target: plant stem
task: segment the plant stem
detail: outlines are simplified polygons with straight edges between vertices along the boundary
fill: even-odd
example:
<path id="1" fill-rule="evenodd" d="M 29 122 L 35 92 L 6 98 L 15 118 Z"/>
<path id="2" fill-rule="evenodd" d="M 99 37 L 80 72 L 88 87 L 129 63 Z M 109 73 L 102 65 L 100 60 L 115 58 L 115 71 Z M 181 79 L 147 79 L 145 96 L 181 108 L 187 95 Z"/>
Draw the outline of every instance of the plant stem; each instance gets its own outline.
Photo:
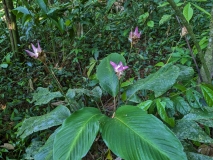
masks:
<path id="1" fill-rule="evenodd" d="M 190 51 L 191 55 L 192 58 L 196 67 L 197 73 L 198 71 L 198 75 L 199 77 L 201 82 L 203 82 L 202 76 L 201 76 L 199 67 L 198 66 L 198 65 L 193 53 L 188 40 L 186 35 L 184 36 L 185 38 L 186 43 L 187 41 L 187 45 Z M 181 29 L 182 29 L 183 26 L 181 26 L 181 23 L 177 15 L 176 18 L 179 24 Z"/>
<path id="2" fill-rule="evenodd" d="M 209 70 L 207 66 L 204 58 L 204 54 L 202 54 L 202 51 L 200 46 L 196 38 L 194 33 L 193 32 L 192 28 L 187 21 L 179 9 L 176 4 L 173 0 L 167 0 L 167 1 L 171 6 L 174 10 L 177 15 L 181 20 L 183 24 L 186 28 L 194 43 L 194 44 L 198 51 L 198 55 L 202 65 L 203 65 L 204 70 L 207 78 L 207 82 L 210 83 L 211 83 L 211 78 Z"/>
<path id="3" fill-rule="evenodd" d="M 44 64 L 45 66 L 48 71 L 51 75 L 55 81 L 60 91 L 64 97 L 66 99 L 72 110 L 73 112 L 74 110 L 74 112 L 78 110 L 78 109 L 74 104 L 73 106 L 69 99 L 64 92 L 60 83 L 52 70 L 52 69 L 49 68 L 45 62 Z"/>

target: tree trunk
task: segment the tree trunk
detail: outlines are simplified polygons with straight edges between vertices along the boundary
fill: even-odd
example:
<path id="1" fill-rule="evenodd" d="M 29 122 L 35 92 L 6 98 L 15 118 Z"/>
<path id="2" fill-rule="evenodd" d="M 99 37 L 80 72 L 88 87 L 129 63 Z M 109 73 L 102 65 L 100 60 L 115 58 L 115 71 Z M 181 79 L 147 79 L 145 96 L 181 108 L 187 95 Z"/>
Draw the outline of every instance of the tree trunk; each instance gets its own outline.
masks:
<path id="1" fill-rule="evenodd" d="M 12 51 L 15 53 L 18 51 L 18 45 L 20 42 L 18 32 L 16 21 L 16 19 L 15 15 L 10 11 L 15 8 L 13 6 L 13 1 L 11 0 L 2 0 L 5 13 L 6 21 L 9 32 L 10 39 Z"/>
<path id="2" fill-rule="evenodd" d="M 198 56 L 201 62 L 203 69 L 204 73 L 206 77 L 202 77 L 206 83 L 211 83 L 211 75 L 208 67 L 207 66 L 206 62 L 204 58 L 204 55 L 198 42 L 196 38 L 194 33 L 193 32 L 192 28 L 187 21 L 180 10 L 177 6 L 175 2 L 173 1 L 175 0 L 167 0 L 167 1 L 171 6 L 174 10 L 176 14 L 181 20 L 182 24 L 186 27 L 187 30 L 189 35 L 190 35 L 192 40 L 193 40 L 194 44 L 197 49 L 198 53 Z"/>
<path id="3" fill-rule="evenodd" d="M 205 58 L 206 63 L 211 75 L 211 79 L 213 75 L 213 6 L 211 10 L 211 14 L 210 29 L 209 40 L 208 47 L 205 53 L 204 60 Z M 203 68 L 202 66 L 201 70 L 201 74 L 204 79 L 205 82 L 207 80 L 206 76 L 207 77 Z"/>

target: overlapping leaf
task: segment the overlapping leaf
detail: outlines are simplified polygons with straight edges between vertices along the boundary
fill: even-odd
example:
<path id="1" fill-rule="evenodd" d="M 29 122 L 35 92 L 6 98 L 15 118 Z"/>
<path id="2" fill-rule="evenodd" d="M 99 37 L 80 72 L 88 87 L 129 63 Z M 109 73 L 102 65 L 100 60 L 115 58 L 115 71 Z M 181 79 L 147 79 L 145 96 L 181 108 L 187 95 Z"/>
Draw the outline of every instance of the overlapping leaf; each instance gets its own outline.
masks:
<path id="1" fill-rule="evenodd" d="M 179 67 L 175 66 L 171 64 L 168 64 L 164 66 L 159 70 L 155 73 L 148 76 L 147 78 L 139 80 L 134 84 L 127 89 L 127 96 L 130 97 L 134 95 L 137 91 L 144 89 L 151 90 L 155 92 L 155 96 L 157 97 L 163 94 L 169 89 L 170 89 L 175 82 L 179 75 L 180 71 Z"/>
<path id="2" fill-rule="evenodd" d="M 54 141 L 53 154 L 53 159 L 56 160 L 62 159 L 63 160 L 79 160 L 86 155 L 86 154 L 90 148 L 99 130 L 99 121 L 103 116 L 98 109 L 94 108 L 90 108 L 88 107 L 80 110 L 74 113 L 68 118 L 66 120 L 63 124 L 61 130 L 57 133 Z"/>
<path id="3" fill-rule="evenodd" d="M 137 107 L 131 106 L 121 106 L 116 112 L 114 118 L 109 119 L 101 127 L 102 136 L 104 141 L 111 150 L 118 156 L 124 159 L 131 160 L 137 160 L 141 159 L 146 160 L 167 160 L 171 159 L 176 160 L 186 160 L 186 156 L 184 152 L 183 153 L 183 148 L 181 144 L 174 134 L 165 126 L 162 122 L 152 115 L 147 114 L 146 112 L 142 110 Z"/>
<path id="4" fill-rule="evenodd" d="M 112 66 L 110 65 L 110 61 L 112 61 L 117 64 L 120 62 L 122 62 L 124 66 L 126 64 L 123 56 L 117 53 L 112 53 L 101 61 L 97 68 L 97 77 L 99 81 L 101 87 L 108 92 L 111 96 L 115 97 L 117 95 L 119 87 L 119 81 L 117 75 L 116 75 L 114 70 Z"/>
<path id="5" fill-rule="evenodd" d="M 29 135 L 35 132 L 47 129 L 48 128 L 62 124 L 65 119 L 70 116 L 71 113 L 67 107 L 60 105 L 62 106 L 59 106 L 49 113 L 41 116 L 32 117 L 25 120 L 24 121 L 18 131 L 17 135 L 20 136 L 21 134 L 21 138 L 24 138 Z"/>

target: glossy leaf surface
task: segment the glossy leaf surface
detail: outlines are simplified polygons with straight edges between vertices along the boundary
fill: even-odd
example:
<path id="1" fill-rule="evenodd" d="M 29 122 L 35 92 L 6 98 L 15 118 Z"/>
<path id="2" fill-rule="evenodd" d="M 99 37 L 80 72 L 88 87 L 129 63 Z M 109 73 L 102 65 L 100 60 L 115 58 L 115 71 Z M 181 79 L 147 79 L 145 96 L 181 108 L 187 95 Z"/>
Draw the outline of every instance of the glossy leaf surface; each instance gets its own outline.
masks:
<path id="1" fill-rule="evenodd" d="M 73 113 L 70 117 L 65 120 L 60 131 L 57 133 L 54 141 L 53 154 L 53 159 L 56 160 L 62 159 L 65 160 L 79 160 L 86 155 L 90 148 L 99 130 L 99 121 L 103 116 L 99 110 L 95 108 L 91 108 L 87 107 Z"/>
<path id="2" fill-rule="evenodd" d="M 176 160 L 186 160 L 186 156 L 184 152 L 183 153 L 183 148 L 181 144 L 174 134 L 170 130 L 167 126 L 165 126 L 162 122 L 152 115 L 147 114 L 146 112 L 142 110 L 137 107 L 131 106 L 121 106 L 116 112 L 114 117 L 107 120 L 101 127 L 102 136 L 104 141 L 109 148 L 118 156 L 124 159 L 131 160 L 137 160 L 141 159 L 146 160 L 167 160 L 171 159 Z"/>
<path id="3" fill-rule="evenodd" d="M 119 81 L 117 76 L 113 68 L 110 63 L 110 61 L 112 61 L 117 64 L 122 61 L 123 65 L 126 65 L 125 60 L 123 56 L 117 53 L 112 53 L 101 61 L 97 68 L 97 77 L 99 81 L 101 87 L 108 92 L 111 96 L 115 97 L 117 95 L 119 86 Z"/>

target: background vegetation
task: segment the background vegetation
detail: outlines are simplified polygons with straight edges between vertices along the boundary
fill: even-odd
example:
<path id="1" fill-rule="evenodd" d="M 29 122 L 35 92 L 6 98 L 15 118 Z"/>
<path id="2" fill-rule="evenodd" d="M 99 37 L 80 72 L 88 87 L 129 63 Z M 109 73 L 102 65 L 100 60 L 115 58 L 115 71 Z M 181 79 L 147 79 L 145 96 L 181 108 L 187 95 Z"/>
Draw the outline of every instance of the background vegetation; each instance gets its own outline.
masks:
<path id="1" fill-rule="evenodd" d="M 0 69 L 0 158 L 7 159 L 38 159 L 38 151 L 53 134 L 60 135 L 56 126 L 61 124 L 67 118 L 66 123 L 71 122 L 68 112 L 74 113 L 73 105 L 80 117 L 90 117 L 89 113 L 96 113 L 96 110 L 79 110 L 82 108 L 93 107 L 109 117 L 113 116 L 116 99 L 117 106 L 126 105 L 136 106 L 156 117 L 166 125 L 178 138 L 183 147 L 188 159 L 212 159 L 213 153 L 213 141 L 212 137 L 213 117 L 212 113 L 213 99 L 213 88 L 210 76 L 210 82 L 204 68 L 206 64 L 212 76 L 212 56 L 213 45 L 211 44 L 213 28 L 213 2 L 206 0 L 177 0 L 171 1 L 176 4 L 187 22 L 192 28 L 196 40 L 201 50 L 197 47 L 192 34 L 183 35 L 184 20 L 176 13 L 169 0 L 161 0 L 110 0 L 106 1 L 96 0 L 75 0 L 71 1 L 61 0 L 46 0 L 26 1 L 2 0 L 0 4 L 0 56 L 1 60 Z M 119 157 L 126 159 L 126 155 L 120 154 L 123 148 L 116 152 L 114 146 L 108 145 L 107 133 L 101 130 L 102 139 L 98 130 L 94 134 L 95 141 L 82 155 L 82 159 L 115 159 Z M 121 61 L 129 67 L 122 79 L 123 83 L 120 85 L 119 92 L 112 89 L 106 89 L 102 82 L 100 72 L 104 72 L 101 67 L 105 61 L 117 59 Z M 36 119 L 26 122 L 27 118 L 38 116 L 44 119 L 59 114 L 64 115 L 65 111 L 67 116 L 48 126 L 45 121 L 43 129 L 27 128 Z M 45 61 L 31 58 L 24 50 L 31 50 L 31 43 L 37 47 L 38 42 L 46 56 Z M 129 33 L 134 30 L 137 25 L 142 37 L 134 44 L 128 41 Z M 161 123 L 152 118 L 147 125 Z M 16 25 L 16 33 L 10 28 L 13 21 Z M 7 9 L 12 17 L 9 22 L 7 18 Z M 69 111 L 56 107 L 66 105 Z M 158 132 L 155 124 L 150 132 Z M 205 64 L 200 57 L 201 53 L 204 57 Z M 125 106 L 123 111 L 131 112 Z M 115 74 L 110 71 L 109 75 Z M 167 72 L 163 72 L 163 67 Z M 137 110 L 133 110 L 136 115 Z M 55 115 L 52 111 L 57 111 Z M 46 118 L 42 117 L 47 114 Z"/>

